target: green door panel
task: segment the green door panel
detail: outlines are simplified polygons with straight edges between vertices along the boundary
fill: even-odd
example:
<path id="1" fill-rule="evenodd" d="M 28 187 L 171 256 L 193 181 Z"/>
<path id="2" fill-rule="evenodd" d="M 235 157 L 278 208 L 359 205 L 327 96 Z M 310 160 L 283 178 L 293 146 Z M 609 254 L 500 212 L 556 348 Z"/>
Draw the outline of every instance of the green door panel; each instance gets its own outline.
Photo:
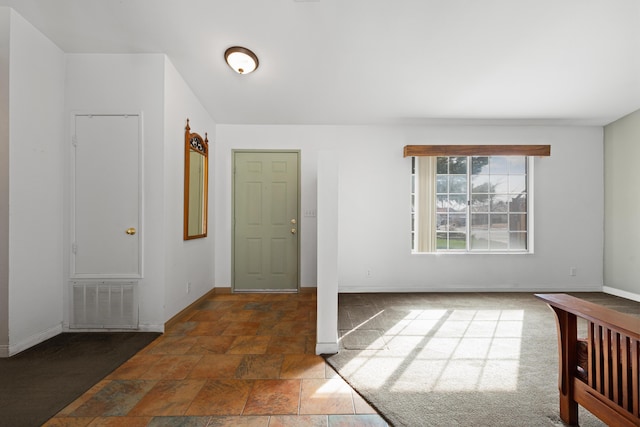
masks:
<path id="1" fill-rule="evenodd" d="M 234 202 L 234 283 L 233 287 L 235 291 L 296 291 L 298 287 L 298 206 L 299 152 L 248 152 L 236 151 L 234 155 L 234 186 L 233 190 Z"/>

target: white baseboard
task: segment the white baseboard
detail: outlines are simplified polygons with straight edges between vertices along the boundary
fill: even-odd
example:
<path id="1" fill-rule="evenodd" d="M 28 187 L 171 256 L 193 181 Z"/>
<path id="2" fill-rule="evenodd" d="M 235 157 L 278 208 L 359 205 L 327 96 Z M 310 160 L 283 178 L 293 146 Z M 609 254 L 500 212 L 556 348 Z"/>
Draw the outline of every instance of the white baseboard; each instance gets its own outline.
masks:
<path id="1" fill-rule="evenodd" d="M 318 342 L 316 344 L 316 355 L 327 354 L 334 354 L 338 353 L 339 350 L 339 346 L 337 342 L 326 342 L 322 343 Z"/>
<path id="2" fill-rule="evenodd" d="M 586 285 L 575 287 L 530 286 L 524 287 L 516 287 L 512 285 L 506 285 L 502 286 L 494 286 L 490 288 L 484 287 L 435 287 L 423 288 L 402 286 L 398 287 L 388 286 L 373 287 L 369 286 L 365 287 L 355 286 L 339 286 L 338 293 L 438 293 L 442 292 L 451 293 L 478 292 L 482 293 L 499 292 L 515 292 L 538 293 L 578 292 L 603 292 L 603 285 Z"/>
<path id="3" fill-rule="evenodd" d="M 62 324 L 59 324 L 51 328 L 42 332 L 35 334 L 20 342 L 14 345 L 4 346 L 0 347 L 0 357 L 9 357 L 19 353 L 42 342 L 63 332 Z"/>
<path id="4" fill-rule="evenodd" d="M 137 331 L 142 332 L 155 332 L 164 333 L 164 324 L 158 324 L 160 325 L 152 324 L 147 324 L 143 325 L 139 325 Z"/>
<path id="5" fill-rule="evenodd" d="M 64 332 L 76 333 L 77 332 L 98 332 L 96 333 L 105 332 L 153 332 L 164 333 L 164 325 L 158 325 L 153 324 L 149 325 L 139 325 L 138 328 L 76 328 L 72 328 L 66 327 Z"/>
<path id="6" fill-rule="evenodd" d="M 640 302 L 640 294 L 630 292 L 610 287 L 606 286 L 603 287 L 603 292 L 616 296 L 632 300 L 638 302 Z"/>

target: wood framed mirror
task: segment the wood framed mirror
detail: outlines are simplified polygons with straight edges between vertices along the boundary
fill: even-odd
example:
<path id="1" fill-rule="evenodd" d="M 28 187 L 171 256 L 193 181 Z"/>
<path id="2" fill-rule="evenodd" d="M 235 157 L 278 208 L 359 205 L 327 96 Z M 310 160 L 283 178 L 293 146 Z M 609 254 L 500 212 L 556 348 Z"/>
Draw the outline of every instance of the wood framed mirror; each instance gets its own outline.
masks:
<path id="1" fill-rule="evenodd" d="M 184 240 L 203 238 L 207 236 L 207 226 L 208 184 L 208 138 L 206 132 L 204 140 L 198 133 L 191 133 L 188 118 L 185 130 L 185 165 L 184 188 Z"/>

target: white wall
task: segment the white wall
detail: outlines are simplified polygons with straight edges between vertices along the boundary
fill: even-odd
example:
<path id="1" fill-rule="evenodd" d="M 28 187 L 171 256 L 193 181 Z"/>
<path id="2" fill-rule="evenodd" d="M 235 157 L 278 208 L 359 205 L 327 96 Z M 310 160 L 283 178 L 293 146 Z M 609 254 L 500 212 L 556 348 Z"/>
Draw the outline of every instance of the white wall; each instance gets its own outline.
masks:
<path id="1" fill-rule="evenodd" d="M 339 290 L 343 292 L 359 291 L 526 290 L 601 290 L 603 281 L 603 144 L 602 127 L 586 127 L 408 126 L 404 127 L 276 126 L 252 126 L 218 125 L 214 174 L 216 174 L 216 286 L 229 286 L 231 278 L 231 150 L 240 148 L 261 149 L 295 148 L 301 150 L 302 211 L 316 208 L 317 155 L 319 150 L 336 150 L 340 161 L 339 183 L 340 187 Z M 428 254 L 412 255 L 410 249 L 410 158 L 402 158 L 402 148 L 408 144 L 440 144 L 551 144 L 551 157 L 535 159 L 535 253 L 526 255 L 492 255 Z M 302 286 L 316 286 L 316 218 L 302 217 L 301 222 Z M 569 276 L 570 267 L 576 267 L 577 276 Z M 371 278 L 365 278 L 365 270 L 372 270 Z"/>
<path id="2" fill-rule="evenodd" d="M 9 308 L 8 304 L 9 276 L 9 184 L 10 165 L 9 160 L 9 84 L 9 56 L 10 34 L 10 9 L 0 6 L 0 357 L 6 357 L 9 353 Z"/>
<path id="3" fill-rule="evenodd" d="M 605 242 L 604 275 L 605 291 L 640 301 L 640 250 L 637 245 L 640 240 L 640 223 L 638 219 L 640 208 L 640 200 L 638 196 L 640 183 L 640 170 L 637 164 L 640 157 L 640 110 L 637 111 L 606 126 L 604 130 L 605 176 Z"/>
<path id="4" fill-rule="evenodd" d="M 72 112 L 89 113 L 143 113 L 144 223 L 144 279 L 139 281 L 140 325 L 141 330 L 163 330 L 164 321 L 165 285 L 164 265 L 165 261 L 165 206 L 164 183 L 165 179 L 164 118 L 164 86 L 165 56 L 161 54 L 110 54 L 67 54 L 66 59 L 66 96 L 65 111 L 67 128 Z M 69 177 L 65 176 L 65 204 L 68 219 L 69 194 Z M 69 252 L 65 249 L 65 279 L 69 278 Z M 65 247 L 69 247 L 69 224 L 67 220 L 64 231 Z M 64 150 L 67 163 L 70 156 L 70 145 Z M 65 285 L 65 304 L 68 304 L 68 289 Z M 70 138 L 68 128 L 66 138 Z"/>
<path id="5" fill-rule="evenodd" d="M 190 119 L 191 131 L 199 133 L 204 137 L 208 133 L 210 151 L 209 156 L 210 167 L 214 166 L 214 145 L 216 124 L 169 60 L 165 58 L 165 100 L 164 129 L 165 133 L 164 178 L 165 195 L 164 212 L 164 226 L 166 250 L 164 267 L 166 288 L 165 303 L 165 319 L 170 318 L 213 288 L 214 230 L 215 207 L 213 193 L 213 174 L 209 175 L 210 194 L 208 207 L 209 217 L 208 238 L 183 241 L 184 156 L 184 143 L 186 119 Z M 191 283 L 191 290 L 187 294 L 187 283 Z"/>
<path id="6" fill-rule="evenodd" d="M 143 116 L 144 182 L 144 278 L 139 282 L 140 328 L 144 330 L 163 330 L 163 323 L 213 287 L 213 237 L 189 241 L 183 241 L 182 231 L 183 217 L 184 133 L 186 119 L 190 117 L 192 130 L 201 133 L 208 132 L 211 146 L 215 137 L 215 123 L 165 55 L 155 54 L 121 55 L 71 54 L 67 56 L 67 94 L 66 111 L 70 117 L 72 112 L 117 113 L 141 112 Z M 214 196 L 210 200 L 210 222 L 209 235 L 213 236 Z M 187 293 L 187 283 L 191 283 L 191 290 Z M 212 175 L 210 185 L 214 188 Z"/>
<path id="7" fill-rule="evenodd" d="M 215 151 L 215 163 L 210 165 L 210 173 L 215 174 L 215 255 L 215 287 L 231 287 L 231 204 L 232 182 L 231 176 L 232 149 L 301 149 L 301 185 L 300 189 L 302 218 L 299 219 L 298 231 L 300 240 L 301 260 L 300 282 L 302 287 L 316 287 L 316 218 L 303 215 L 306 210 L 316 209 L 316 192 L 317 152 L 329 141 L 333 140 L 331 127 L 321 128 L 310 126 L 253 126 L 217 125 Z"/>
<path id="8" fill-rule="evenodd" d="M 10 11 L 9 83 L 9 127 L 10 131 L 9 152 L 9 226 L 8 305 L 9 353 L 13 354 L 62 331 L 63 306 L 61 297 L 63 273 L 61 252 L 62 242 L 63 205 L 62 200 L 63 174 L 62 145 L 63 141 L 64 61 L 63 52 L 17 13 Z"/>

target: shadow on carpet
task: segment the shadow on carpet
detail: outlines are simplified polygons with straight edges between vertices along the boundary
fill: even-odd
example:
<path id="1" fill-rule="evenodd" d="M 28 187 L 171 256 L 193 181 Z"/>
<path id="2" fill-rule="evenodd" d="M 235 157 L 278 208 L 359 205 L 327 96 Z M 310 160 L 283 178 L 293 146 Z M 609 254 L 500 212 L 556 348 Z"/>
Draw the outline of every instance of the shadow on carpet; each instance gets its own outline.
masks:
<path id="1" fill-rule="evenodd" d="M 413 294 L 339 294 L 339 310 L 340 350 L 338 354 L 325 356 L 328 363 L 394 427 L 434 426 L 509 426 L 544 427 L 564 426 L 558 415 L 557 362 L 557 334 L 554 315 L 546 305 L 530 294 L 510 293 L 474 294 L 417 293 Z M 640 317 L 640 303 L 600 293 L 573 294 Z M 580 407 L 580 425 L 584 427 L 603 427 L 604 423 Z"/>
<path id="2" fill-rule="evenodd" d="M 0 426 L 23 427 L 40 426 L 160 335 L 159 333 L 121 332 L 107 333 L 63 333 L 9 358 L 0 358 Z"/>

